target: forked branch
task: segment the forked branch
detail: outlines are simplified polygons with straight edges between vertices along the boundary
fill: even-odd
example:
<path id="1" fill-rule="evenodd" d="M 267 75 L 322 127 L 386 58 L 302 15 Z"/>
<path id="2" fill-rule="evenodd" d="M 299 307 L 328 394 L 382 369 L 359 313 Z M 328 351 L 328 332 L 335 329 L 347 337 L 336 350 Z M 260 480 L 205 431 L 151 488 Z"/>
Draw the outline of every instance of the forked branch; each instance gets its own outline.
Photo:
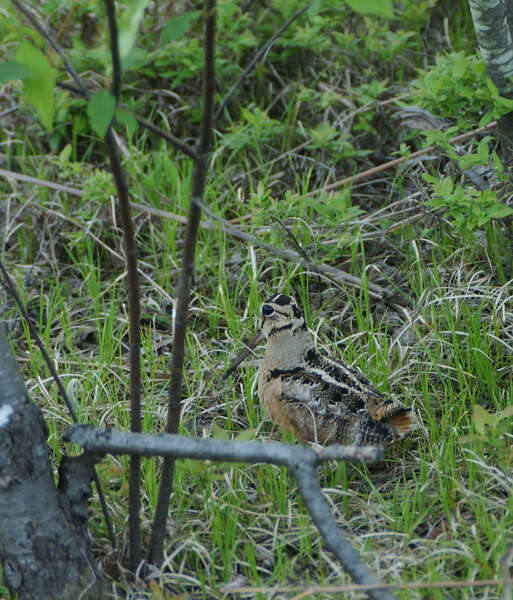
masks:
<path id="1" fill-rule="evenodd" d="M 361 585 L 379 585 L 380 581 L 373 574 L 339 528 L 335 518 L 322 492 L 317 475 L 317 467 L 323 462 L 330 460 L 342 460 L 356 462 L 377 460 L 383 456 L 383 449 L 376 447 L 348 447 L 334 445 L 313 450 L 304 446 L 278 443 L 224 441 L 190 438 L 167 434 L 156 435 L 127 433 L 114 430 L 103 430 L 90 426 L 77 425 L 69 427 L 65 434 L 65 439 L 82 447 L 86 453 L 103 454 L 127 454 L 143 456 L 165 456 L 172 459 L 185 458 L 230 462 L 264 463 L 286 466 L 296 478 L 299 490 L 313 521 L 327 545 L 354 580 Z M 394 600 L 395 596 L 385 588 L 375 588 L 367 591 L 368 596 L 374 600 Z"/>

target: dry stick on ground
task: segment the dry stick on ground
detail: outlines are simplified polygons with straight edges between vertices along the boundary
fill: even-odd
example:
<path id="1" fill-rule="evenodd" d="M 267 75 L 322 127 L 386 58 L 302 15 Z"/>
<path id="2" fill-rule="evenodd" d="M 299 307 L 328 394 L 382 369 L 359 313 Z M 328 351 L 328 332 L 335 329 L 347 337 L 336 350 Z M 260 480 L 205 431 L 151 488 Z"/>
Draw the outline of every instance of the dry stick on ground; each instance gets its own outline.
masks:
<path id="1" fill-rule="evenodd" d="M 373 587 L 366 592 L 372 600 L 392 600 L 396 597 L 385 589 L 352 547 L 340 529 L 327 501 L 324 497 L 317 476 L 317 468 L 322 461 L 333 460 L 365 461 L 376 460 L 383 454 L 383 449 L 374 447 L 347 447 L 335 445 L 313 450 L 305 446 L 279 443 L 243 442 L 197 439 L 174 435 L 151 435 L 133 434 L 111 430 L 103 431 L 97 428 L 79 425 L 69 427 L 65 434 L 66 439 L 81 446 L 87 452 L 93 453 L 132 454 L 136 453 L 143 456 L 163 455 L 171 459 L 183 458 L 229 462 L 267 463 L 286 466 L 296 479 L 300 493 L 313 521 L 327 545 L 353 579 L 360 584 Z"/>
<path id="2" fill-rule="evenodd" d="M 250 62 L 244 70 L 238 80 L 231 89 L 219 107 L 214 118 L 217 120 L 231 101 L 235 92 L 258 63 L 265 55 L 272 45 L 291 24 L 309 8 L 312 5 L 309 3 L 289 17 L 266 44 L 257 50 Z"/>
<path id="3" fill-rule="evenodd" d="M 239 229 L 228 222 L 203 205 L 202 210 L 221 225 L 223 232 L 261 248 L 265 250 L 270 254 L 294 263 L 304 263 L 308 266 L 311 262 L 304 259 L 302 255 L 294 250 L 279 248 Z M 314 265 L 316 271 L 338 284 L 346 284 L 360 288 L 364 285 L 362 279 L 332 266 L 323 263 Z M 175 220 L 182 223 L 187 223 L 186 217 L 137 203 L 131 203 L 132 208 L 158 217 Z M 368 283 L 369 295 L 379 300 L 383 300 L 392 295 L 391 291 L 376 284 Z M 200 221 L 202 227 L 213 230 L 219 227 L 212 221 Z"/>
<path id="4" fill-rule="evenodd" d="M 78 423 L 78 418 L 62 382 L 48 353 L 24 305 L 14 282 L 9 275 L 1 261 L 0 262 L 0 269 L 4 286 L 13 298 L 25 322 L 34 341 L 38 347 L 49 370 L 57 386 L 58 390 L 66 405 L 69 413 L 74 423 Z M 103 490 L 95 468 L 93 466 L 93 478 L 98 494 L 113 550 L 116 546 L 114 532 Z"/>
<path id="5" fill-rule="evenodd" d="M 127 268 L 129 306 L 130 370 L 130 398 L 131 432 L 141 432 L 141 416 L 140 397 L 141 393 L 140 336 L 140 302 L 137 267 L 137 248 L 135 243 L 133 222 L 131 218 L 127 183 L 123 171 L 120 157 L 111 126 L 109 126 L 105 138 L 105 142 L 117 191 L 125 244 Z M 140 456 L 132 456 L 130 464 L 129 493 L 129 528 L 130 560 L 132 571 L 136 571 L 141 559 L 140 512 L 141 503 L 140 492 Z M 117 103 L 119 99 L 121 80 L 121 69 L 118 45 L 118 38 L 114 2 L 113 0 L 105 0 L 106 9 L 109 26 L 113 73 L 112 91 Z"/>
<path id="6" fill-rule="evenodd" d="M 172 357 L 168 401 L 168 415 L 166 429 L 167 433 L 177 433 L 179 428 L 181 405 L 184 356 L 185 350 L 185 334 L 187 323 L 187 315 L 194 269 L 196 240 L 201 217 L 201 206 L 204 193 L 207 169 L 207 160 L 212 141 L 214 116 L 215 60 L 215 42 L 216 4 L 215 0 L 207 0 L 204 8 L 205 30 L 204 53 L 203 98 L 203 114 L 196 158 L 192 174 L 192 187 L 182 260 L 182 265 L 174 323 Z M 152 529 L 148 559 L 150 563 L 160 565 L 163 557 L 163 545 L 174 471 L 174 458 L 169 456 L 164 459 L 159 490 L 159 495 Z"/>
<path id="7" fill-rule="evenodd" d="M 243 232 L 229 224 L 224 220 L 206 207 L 203 207 L 204 212 L 217 221 L 221 223 L 224 231 L 247 241 L 251 244 L 263 248 L 272 254 L 296 263 L 304 263 L 307 267 L 310 261 L 305 261 L 302 255 L 292 250 L 279 248 L 268 243 L 262 241 L 254 236 Z M 331 266 L 322 263 L 316 265 L 317 271 L 331 280 L 339 284 L 345 283 L 357 287 L 363 287 L 362 279 Z M 383 300 L 392 295 L 390 291 L 382 287 L 375 284 L 368 283 L 368 287 L 369 295 L 379 300 Z"/>
<path id="8" fill-rule="evenodd" d="M 254 586 L 227 586 L 219 591 L 232 594 L 250 594 L 253 596 L 257 594 L 279 594 L 298 593 L 290 600 L 302 600 L 305 598 L 310 598 L 316 594 L 327 594 L 355 592 L 364 592 L 371 589 L 375 586 L 355 584 L 349 584 L 345 585 L 312 585 L 305 588 L 305 586 Z M 431 582 L 427 581 L 407 583 L 391 584 L 384 584 L 382 589 L 393 590 L 460 589 L 470 588 L 493 587 L 504 585 L 504 589 L 511 583 L 507 580 L 502 580 L 491 579 L 489 580 L 482 580 L 460 581 L 456 580 Z M 511 600 L 511 595 L 504 595 L 504 600 Z"/>
<path id="9" fill-rule="evenodd" d="M 337 189 L 347 184 L 351 184 L 379 172 L 393 167 L 423 155 L 437 150 L 434 145 L 429 147 L 412 153 L 408 156 L 392 160 L 367 170 L 348 177 L 308 193 L 306 197 L 310 197 L 321 192 L 325 192 Z M 497 121 L 493 121 L 487 125 L 466 133 L 450 138 L 449 143 L 452 144 L 461 142 L 492 129 L 497 126 Z"/>

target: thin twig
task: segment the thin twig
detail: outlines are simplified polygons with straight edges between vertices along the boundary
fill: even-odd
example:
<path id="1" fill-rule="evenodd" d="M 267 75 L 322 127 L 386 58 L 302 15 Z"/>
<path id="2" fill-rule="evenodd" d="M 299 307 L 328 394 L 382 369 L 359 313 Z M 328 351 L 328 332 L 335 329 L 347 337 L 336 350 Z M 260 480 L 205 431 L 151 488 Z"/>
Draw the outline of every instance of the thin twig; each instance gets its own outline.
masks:
<path id="1" fill-rule="evenodd" d="M 305 261 L 302 255 L 292 250 L 279 248 L 271 244 L 262 241 L 252 235 L 241 231 L 227 222 L 203 205 L 203 209 L 209 216 L 222 224 L 223 231 L 248 242 L 253 245 L 260 247 L 268 251 L 268 252 L 285 260 L 297 263 L 305 263 L 307 267 L 310 261 Z M 361 288 L 364 286 L 362 279 L 332 266 L 322 263 L 316 265 L 316 269 L 323 275 L 335 282 L 339 284 L 346 284 Z M 369 295 L 380 300 L 383 300 L 392 295 L 390 291 L 378 285 L 370 283 L 367 284 Z"/>
<path id="2" fill-rule="evenodd" d="M 311 597 L 315 594 L 326 594 L 356 592 L 363 592 L 378 587 L 389 590 L 451 589 L 456 589 L 488 587 L 496 587 L 507 583 L 496 579 L 491 580 L 451 581 L 441 581 L 429 582 L 429 581 L 405 583 L 364 585 L 356 584 L 334 585 L 314 585 L 306 587 L 302 586 L 260 586 L 256 587 L 248 586 L 226 586 L 221 590 L 227 593 L 234 593 L 267 594 L 271 592 L 278 593 L 299 593 L 291 599 L 294 600 L 300 600 Z"/>
<path id="3" fill-rule="evenodd" d="M 164 139 L 181 151 L 186 155 L 194 160 L 198 157 L 195 150 L 174 136 L 162 130 L 152 123 L 134 114 L 134 118 L 136 119 L 140 126 L 150 131 L 156 135 Z"/>
<path id="4" fill-rule="evenodd" d="M 140 332 L 140 300 L 138 280 L 137 253 L 133 223 L 131 218 L 127 183 L 123 171 L 120 157 L 111 126 L 110 125 L 104 138 L 117 190 L 126 251 L 129 308 L 130 366 L 130 411 L 132 432 L 141 432 L 141 397 Z M 132 456 L 130 464 L 129 489 L 129 525 L 130 559 L 132 571 L 136 572 L 141 559 L 140 510 L 141 506 L 140 489 L 140 457 Z M 119 57 L 117 29 L 114 0 L 105 0 L 106 9 L 109 26 L 113 73 L 113 94 L 117 101 L 120 92 L 121 68 Z"/>
<path id="5" fill-rule="evenodd" d="M 68 395 L 53 363 L 23 302 L 14 282 L 0 260 L 0 270 L 3 277 L 2 281 L 5 287 L 14 299 L 19 311 L 28 327 L 31 336 L 38 347 L 49 370 L 57 386 L 59 392 L 65 403 L 69 413 L 74 423 L 78 423 L 78 418 Z M 114 530 L 101 484 L 95 468 L 93 468 L 93 478 L 98 494 L 105 520 L 111 543 L 113 549 L 116 549 Z"/>
<path id="6" fill-rule="evenodd" d="M 250 62 L 246 67 L 219 107 L 215 116 L 215 120 L 217 120 L 231 101 L 236 91 L 255 67 L 266 54 L 274 43 L 289 26 L 311 6 L 311 2 L 291 15 L 276 32 L 269 41 L 257 50 Z"/>
<path id="7" fill-rule="evenodd" d="M 429 147 L 412 153 L 407 156 L 395 159 L 348 177 L 310 192 L 305 196 L 310 197 L 319 193 L 333 190 L 366 178 L 374 174 L 393 167 L 423 155 L 438 150 L 434 145 Z M 450 144 L 458 143 L 466 140 L 492 129 L 497 125 L 497 121 L 493 121 L 485 126 L 463 134 L 454 137 L 449 140 Z"/>
<path id="8" fill-rule="evenodd" d="M 214 117 L 216 0 L 207 0 L 204 7 L 205 23 L 203 98 L 203 114 L 196 158 L 192 175 L 192 187 L 182 260 L 182 264 L 173 330 L 173 344 L 168 401 L 168 415 L 166 429 L 167 433 L 178 433 L 182 399 L 182 387 L 187 317 L 194 267 L 196 242 L 201 216 L 201 208 L 205 186 L 208 156 L 212 141 Z M 163 463 L 158 500 L 153 523 L 148 558 L 149 563 L 160 565 L 163 557 L 163 545 L 174 471 L 174 458 L 166 457 Z"/>
<path id="9" fill-rule="evenodd" d="M 217 440 L 201 438 L 194 438 L 173 434 L 164 433 L 156 434 L 126 432 L 114 429 L 103 429 L 90 425 L 77 424 L 68 426 L 64 434 L 64 439 L 81 447 L 87 452 L 106 454 L 130 454 L 149 457 L 156 456 L 171 456 L 178 459 L 208 460 L 222 462 L 237 462 L 275 464 L 299 469 L 305 464 L 315 467 L 324 462 L 338 460 L 357 462 L 370 462 L 382 459 L 384 454 L 383 448 L 378 446 L 353 446 L 333 445 L 312 448 L 299 444 L 291 444 L 276 442 L 246 442 L 230 440 Z"/>
<path id="10" fill-rule="evenodd" d="M 315 465 L 301 461 L 289 466 L 298 483 L 298 487 L 306 507 L 314 523 L 318 529 L 326 544 L 335 555 L 345 570 L 349 573 L 353 580 L 361 584 L 375 586 L 379 585 L 379 581 L 361 558 L 359 554 L 351 545 L 340 529 L 332 512 L 323 494 L 319 483 Z M 372 600 L 394 600 L 395 596 L 388 591 L 380 587 L 365 590 Z"/>
<path id="11" fill-rule="evenodd" d="M 30 11 L 30 10 L 23 5 L 19 0 L 11 0 L 13 4 L 17 7 L 20 12 L 22 12 L 32 25 L 42 36 L 52 48 L 60 57 L 66 70 L 84 97 L 88 97 L 88 94 L 79 77 L 67 59 L 66 56 L 53 37 Z"/>
<path id="12" fill-rule="evenodd" d="M 163 455 L 168 457 L 231 462 L 265 463 L 286 466 L 297 480 L 299 490 L 315 525 L 327 545 L 355 581 L 368 587 L 367 594 L 374 600 L 391 600 L 395 598 L 373 574 L 340 530 L 320 487 L 316 470 L 320 463 L 328 460 L 367 461 L 377 460 L 383 453 L 383 449 L 376 447 L 349 447 L 336 445 L 313 449 L 300 445 L 277 443 L 223 441 L 193 438 L 169 434 L 154 435 L 131 434 L 114 430 L 103 431 L 91 426 L 70 426 L 65 433 L 65 439 L 81 446 L 86 452 L 97 453 L 129 454 L 137 453 L 143 456 Z"/>
<path id="13" fill-rule="evenodd" d="M 150 131 L 156 135 L 164 139 L 186 155 L 193 159 L 196 159 L 196 154 L 193 148 L 189 146 L 171 134 L 164 131 L 151 122 L 147 121 L 132 111 L 132 115 L 141 127 Z M 74 94 L 86 97 L 78 88 L 64 82 L 57 82 L 56 85 L 61 88 Z M 131 109 L 120 102 L 120 107 Z"/>
<path id="14" fill-rule="evenodd" d="M 85 193 L 82 190 L 59 184 L 19 173 L 2 169 L 0 169 L 0 176 L 7 178 L 42 186 L 74 195 L 81 196 Z"/>

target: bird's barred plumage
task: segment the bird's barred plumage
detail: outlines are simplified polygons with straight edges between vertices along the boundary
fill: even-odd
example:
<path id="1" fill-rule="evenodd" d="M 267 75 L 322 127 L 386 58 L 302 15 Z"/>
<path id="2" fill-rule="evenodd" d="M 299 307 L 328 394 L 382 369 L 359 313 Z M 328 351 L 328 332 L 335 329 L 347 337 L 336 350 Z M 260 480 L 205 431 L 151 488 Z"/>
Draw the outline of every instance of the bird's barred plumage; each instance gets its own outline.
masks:
<path id="1" fill-rule="evenodd" d="M 261 329 L 247 345 L 254 346 L 262 339 L 266 339 L 266 352 L 259 371 L 258 394 L 267 417 L 286 430 L 293 432 L 300 441 L 305 442 L 354 444 L 358 445 L 373 444 L 388 445 L 405 437 L 415 426 L 416 421 L 411 410 L 395 399 L 388 398 L 376 389 L 359 371 L 315 350 L 301 310 L 294 299 L 281 293 L 272 296 L 261 305 Z M 248 353 L 247 351 L 238 356 L 226 374 L 232 372 Z"/>

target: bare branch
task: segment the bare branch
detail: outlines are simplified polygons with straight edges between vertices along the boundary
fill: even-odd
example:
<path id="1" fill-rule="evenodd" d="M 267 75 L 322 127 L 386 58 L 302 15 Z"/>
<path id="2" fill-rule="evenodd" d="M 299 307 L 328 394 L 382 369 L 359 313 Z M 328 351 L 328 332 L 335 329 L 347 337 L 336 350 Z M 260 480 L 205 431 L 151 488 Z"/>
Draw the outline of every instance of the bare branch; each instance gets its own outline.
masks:
<path id="1" fill-rule="evenodd" d="M 350 574 L 354 581 L 366 585 L 375 585 L 380 583 L 361 558 L 359 554 L 351 545 L 340 529 L 332 512 L 322 492 L 315 469 L 309 464 L 302 464 L 291 469 L 297 481 L 299 490 L 312 519 L 318 529 L 326 544 L 335 555 L 345 570 Z M 388 590 L 381 588 L 365 590 L 368 596 L 374 600 L 394 600 L 395 596 Z"/>
<path id="2" fill-rule="evenodd" d="M 52 48 L 60 57 L 66 70 L 77 86 L 83 96 L 87 98 L 88 96 L 87 92 L 80 79 L 67 59 L 65 54 L 58 45 L 54 38 L 45 28 L 31 12 L 28 8 L 27 8 L 18 0 L 11 0 L 18 10 L 24 14 L 31 24 L 42 36 Z"/>
<path id="3" fill-rule="evenodd" d="M 133 112 L 131 113 L 140 126 L 150 131 L 156 135 L 164 139 L 176 148 L 192 159 L 196 159 L 197 155 L 193 148 L 189 146 L 171 134 L 164 131 L 151 122 L 147 121 Z M 56 85 L 62 89 L 69 91 L 69 92 L 83 97 L 87 97 L 87 94 L 81 92 L 81 90 L 69 84 L 61 82 L 57 82 Z M 128 108 L 121 103 L 120 103 L 121 107 Z"/>
<path id="4" fill-rule="evenodd" d="M 140 126 L 150 131 L 156 135 L 164 139 L 176 148 L 181 151 L 190 158 L 195 160 L 197 157 L 195 150 L 190 147 L 186 144 L 174 136 L 162 130 L 152 123 L 134 114 L 134 118 L 136 119 Z"/>
<path id="5" fill-rule="evenodd" d="M 140 300 L 138 279 L 137 248 L 134 237 L 134 227 L 131 217 L 127 182 L 124 175 L 117 145 L 110 125 L 105 137 L 105 143 L 111 166 L 113 176 L 117 190 L 126 252 L 129 306 L 130 366 L 130 397 L 131 431 L 140 432 L 142 428 L 140 398 L 141 394 L 140 335 Z M 129 491 L 129 521 L 130 559 L 132 571 L 136 571 L 141 559 L 140 512 L 141 503 L 140 494 L 140 457 L 132 456 L 130 464 Z M 115 9 L 113 0 L 105 0 L 111 38 L 111 49 L 113 69 L 113 92 L 117 101 L 120 92 L 121 72 L 119 56 Z"/>
<path id="6" fill-rule="evenodd" d="M 185 334 L 187 323 L 187 316 L 193 275 L 197 234 L 200 223 L 207 168 L 207 159 L 210 149 L 213 132 L 214 112 L 216 0 L 207 0 L 204 7 L 205 23 L 203 97 L 203 109 L 201 129 L 198 144 L 197 154 L 192 175 L 192 187 L 182 261 L 182 265 L 174 323 L 173 338 L 173 346 L 168 401 L 168 415 L 166 429 L 167 433 L 177 433 L 179 428 L 182 394 L 183 367 L 185 350 Z M 158 500 L 153 523 L 148 559 L 154 565 L 162 562 L 165 525 L 169 508 L 169 502 L 173 480 L 174 458 L 166 457 L 163 464 Z"/>
<path id="7" fill-rule="evenodd" d="M 92 426 L 70 426 L 65 433 L 65 439 L 81 446 L 88 453 L 138 454 L 144 456 L 162 455 L 167 457 L 232 462 L 265 463 L 286 466 L 296 478 L 299 490 L 313 521 L 327 545 L 341 563 L 343 567 L 358 584 L 376 586 L 380 583 L 363 561 L 358 552 L 354 550 L 339 528 L 319 485 L 316 469 L 320 463 L 328 460 L 367 461 L 378 460 L 383 454 L 383 449 L 371 446 L 361 447 L 335 445 L 313 449 L 300 445 L 276 443 L 224 441 L 192 438 L 171 434 L 150 435 L 146 434 L 133 434 L 112 430 L 103 431 Z M 394 595 L 382 588 L 376 587 L 367 591 L 368 595 L 374 600 L 394 600 Z"/>
<path id="8" fill-rule="evenodd" d="M 392 160 L 367 170 L 360 172 L 348 177 L 307 193 L 307 197 L 313 196 L 321 192 L 331 191 L 340 188 L 347 184 L 351 184 L 366 178 L 377 173 L 399 165 L 405 162 L 436 150 L 435 146 L 429 146 L 429 147 L 412 153 L 407 156 Z M 449 143 L 453 144 L 461 142 L 497 127 L 497 121 L 492 121 L 487 125 L 454 137 L 449 140 Z"/>
<path id="9" fill-rule="evenodd" d="M 14 282 L 9 275 L 2 262 L 0 260 L 0 270 L 3 277 L 2 282 L 7 290 L 13 298 L 25 322 L 34 341 L 38 347 L 49 370 L 57 386 L 58 390 L 66 405 L 69 413 L 72 418 L 74 423 L 78 423 L 78 418 L 60 377 L 51 359 L 23 302 Z M 93 467 L 93 478 L 98 494 L 113 550 L 116 547 L 114 531 L 104 493 L 96 470 Z"/>
<path id="10" fill-rule="evenodd" d="M 109 27 L 110 44 L 113 76 L 112 80 L 111 91 L 116 100 L 116 105 L 119 101 L 121 88 L 121 65 L 118 42 L 118 34 L 114 1 L 112 0 L 105 0 L 107 18 Z"/>
<path id="11" fill-rule="evenodd" d="M 266 250 L 271 254 L 292 262 L 302 264 L 304 263 L 307 267 L 311 265 L 311 261 L 307 261 L 302 255 L 293 250 L 279 248 L 271 244 L 262 241 L 258 238 L 252 235 L 241 231 L 227 222 L 203 205 L 204 212 L 214 219 L 222 224 L 223 231 L 246 241 L 253 245 L 260 247 Z M 364 285 L 362 279 L 331 266 L 323 263 L 315 265 L 315 270 L 338 284 L 348 284 L 360 288 Z M 388 290 L 375 284 L 368 282 L 368 287 L 369 295 L 380 300 L 385 299 L 393 294 Z"/>
<path id="12" fill-rule="evenodd" d="M 312 448 L 301 445 L 278 443 L 229 441 L 187 437 L 175 434 L 164 433 L 160 434 L 132 433 L 111 429 L 103 430 L 94 426 L 77 424 L 68 426 L 63 438 L 82 447 L 86 452 L 104 454 L 131 454 L 141 456 L 170 456 L 176 458 L 187 458 L 225 462 L 266 463 L 287 466 L 291 468 L 301 468 L 305 465 L 317 466 L 324 461 L 341 460 L 355 462 L 369 462 L 381 459 L 383 455 L 383 448 L 374 446 L 348 446 L 334 445 Z"/>
<path id="13" fill-rule="evenodd" d="M 236 91 L 255 67 L 263 58 L 274 43 L 279 38 L 281 34 L 285 32 L 288 27 L 312 5 L 309 3 L 291 15 L 276 32 L 269 41 L 257 50 L 250 62 L 244 70 L 219 107 L 215 116 L 216 121 L 222 114 L 224 110 L 230 103 Z"/>

